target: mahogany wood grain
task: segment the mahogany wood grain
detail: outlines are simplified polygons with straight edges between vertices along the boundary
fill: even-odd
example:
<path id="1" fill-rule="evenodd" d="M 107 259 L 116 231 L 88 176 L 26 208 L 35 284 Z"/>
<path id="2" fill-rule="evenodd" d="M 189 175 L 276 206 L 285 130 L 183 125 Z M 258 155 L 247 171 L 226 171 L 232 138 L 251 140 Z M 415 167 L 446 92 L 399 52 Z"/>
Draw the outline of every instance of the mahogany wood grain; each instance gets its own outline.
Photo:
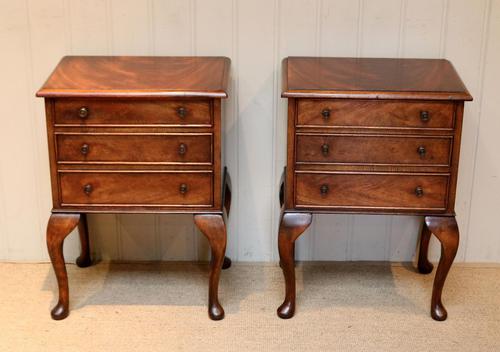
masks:
<path id="1" fill-rule="evenodd" d="M 213 320 L 220 320 L 224 318 L 224 310 L 219 302 L 218 295 L 218 288 L 220 276 L 220 273 L 225 261 L 226 239 L 226 228 L 222 214 L 196 214 L 194 217 L 194 222 L 199 229 L 208 239 L 211 249 L 212 256 L 209 283 L 209 298 L 208 309 L 209 317 Z M 226 261 L 226 267 L 228 265 Z"/>
<path id="2" fill-rule="evenodd" d="M 327 58 L 291 57 L 283 60 L 282 97 L 288 98 L 287 158 L 285 183 L 279 193 L 284 214 L 311 216 L 311 213 L 387 214 L 424 215 L 427 223 L 422 230 L 418 263 L 418 270 L 423 273 L 432 272 L 432 266 L 427 257 L 431 231 L 441 240 L 443 250 L 435 281 L 431 305 L 431 316 L 437 320 L 446 320 L 446 312 L 441 302 L 442 288 L 458 246 L 458 230 L 455 220 L 455 203 L 464 103 L 472 98 L 450 62 L 441 59 Z M 287 238 L 298 236 L 307 226 L 302 222 L 284 218 L 280 227 L 280 257 L 287 285 L 285 302 L 279 309 L 279 315 L 284 318 L 292 317 L 295 306 L 294 279 L 290 264 L 293 260 L 293 246 Z"/>
<path id="3" fill-rule="evenodd" d="M 326 174 L 298 173 L 296 177 L 296 207 L 319 208 L 323 207 L 342 208 L 361 208 L 394 209 L 415 211 L 432 210 L 445 210 L 446 206 L 448 179 L 448 175 L 428 175 L 422 174 L 418 175 L 369 173 L 363 174 L 344 173 Z M 421 188 L 423 195 L 416 195 L 417 188 Z"/>
<path id="4" fill-rule="evenodd" d="M 78 267 L 83 268 L 88 267 L 92 264 L 90 252 L 90 245 L 88 229 L 87 214 L 81 214 L 80 221 L 78 227 L 81 249 L 80 256 L 76 259 L 76 263 Z"/>
<path id="5" fill-rule="evenodd" d="M 116 97 L 121 98 L 144 97 L 194 97 L 227 98 L 227 93 L 230 59 L 225 57 L 189 57 L 133 56 L 67 56 L 62 58 L 54 71 L 37 93 L 38 97 Z"/>
<path id="6" fill-rule="evenodd" d="M 287 319 L 293 317 L 295 310 L 296 291 L 295 278 L 295 265 L 294 256 L 296 239 L 309 227 L 312 221 L 312 213 L 282 213 L 279 230 L 278 241 L 278 245 L 280 258 L 280 262 L 285 278 L 285 297 L 284 301 L 278 309 L 277 313 L 280 318 Z"/>
<path id="7" fill-rule="evenodd" d="M 150 125 L 155 126 L 212 126 L 211 104 L 209 100 L 177 99 L 173 100 L 169 99 L 142 100 L 134 99 L 120 100 L 114 99 L 70 99 L 66 98 L 54 100 L 55 125 L 106 126 Z M 79 114 L 83 107 L 85 113 Z"/>
<path id="8" fill-rule="evenodd" d="M 402 136 L 378 135 L 354 135 L 339 134 L 335 135 L 327 134 L 305 134 L 299 133 L 297 137 L 296 156 L 296 163 L 327 163 L 350 164 L 362 164 L 366 165 L 375 164 L 396 165 L 400 164 L 413 165 L 433 165 L 450 166 L 452 137 Z"/>
<path id="9" fill-rule="evenodd" d="M 295 206 L 294 202 L 295 186 L 295 166 L 296 144 L 296 136 L 295 123 L 297 111 L 296 107 L 297 105 L 296 99 L 290 98 L 288 101 L 288 117 L 287 121 L 288 125 L 287 132 L 287 165 L 285 169 L 286 175 L 285 180 L 284 203 L 285 201 L 284 209 L 293 209 Z"/>
<path id="10" fill-rule="evenodd" d="M 88 171 L 84 172 L 61 172 L 60 178 L 61 186 L 61 205 L 114 205 L 118 206 L 139 204 L 144 205 L 183 206 L 200 206 L 209 207 L 213 205 L 213 176 L 211 172 L 195 172 L 191 173 L 179 172 L 106 172 L 108 173 Z"/>
<path id="11" fill-rule="evenodd" d="M 47 238 L 46 236 L 48 250 L 58 284 L 59 294 L 58 302 L 51 311 L 51 315 L 54 320 L 60 320 L 66 318 L 69 313 L 69 293 L 67 273 L 63 253 L 63 246 L 64 240 L 75 227 L 79 224 L 80 218 L 80 214 L 52 214 L 49 220 L 47 228 Z"/>
<path id="12" fill-rule="evenodd" d="M 424 221 L 422 226 L 420 239 L 417 268 L 419 272 L 423 274 L 427 274 L 431 273 L 433 269 L 433 265 L 428 259 L 428 251 L 430 242 L 431 234 L 432 234 Z"/>
<path id="13" fill-rule="evenodd" d="M 462 133 L 463 120 L 464 102 L 457 102 L 456 117 L 456 124 L 454 134 L 452 154 L 450 170 L 450 175 L 449 196 L 447 213 L 451 215 L 455 215 L 455 208 L 454 210 L 456 196 L 456 192 L 458 176 L 458 171 L 460 156 L 461 139 Z"/>
<path id="14" fill-rule="evenodd" d="M 282 97 L 307 98 L 316 97 L 341 98 L 398 99 L 451 100 L 472 100 L 472 98 L 452 65 L 448 60 L 440 59 L 399 59 L 377 58 L 340 58 L 318 57 L 290 57 L 284 59 L 283 70 L 284 77 L 282 91 Z"/>
<path id="15" fill-rule="evenodd" d="M 449 102 L 423 101 L 412 102 L 402 101 L 363 100 L 345 99 L 299 99 L 298 106 L 297 126 L 304 127 L 321 126 L 326 128 L 335 127 L 352 127 L 378 129 L 390 127 L 401 128 L 440 129 L 453 129 L 455 104 Z"/>
<path id="16" fill-rule="evenodd" d="M 45 99 L 53 207 L 47 238 L 60 289 L 60 299 L 52 314 L 54 319 L 62 319 L 68 315 L 68 297 L 67 280 L 62 253 L 62 240 L 81 217 L 79 228 L 82 251 L 76 263 L 83 267 L 91 264 L 89 242 L 85 219 L 85 213 L 195 213 L 195 221 L 211 243 L 214 261 L 211 271 L 209 309 L 211 319 L 223 318 L 223 310 L 218 301 L 217 290 L 221 267 L 228 268 L 231 264 L 230 259 L 225 257 L 226 233 L 222 218 L 224 206 L 230 208 L 230 189 L 224 197 L 221 158 L 222 133 L 221 98 L 227 98 L 230 59 L 221 57 L 110 57 L 80 56 L 63 58 L 37 95 Z"/>
<path id="17" fill-rule="evenodd" d="M 459 232 L 455 217 L 449 217 L 427 216 L 425 220 L 426 225 L 430 231 L 436 236 L 441 243 L 441 257 L 436 272 L 433 288 L 431 303 L 431 315 L 434 320 L 442 321 L 447 319 L 447 312 L 442 303 L 442 291 L 445 281 L 458 249 L 459 241 Z"/>
<path id="18" fill-rule="evenodd" d="M 198 134 L 187 133 L 179 134 L 130 134 L 111 134 L 107 133 L 92 134 L 56 133 L 57 157 L 59 163 L 143 163 L 186 164 L 211 165 L 213 152 L 212 140 L 214 136 L 210 133 Z"/>

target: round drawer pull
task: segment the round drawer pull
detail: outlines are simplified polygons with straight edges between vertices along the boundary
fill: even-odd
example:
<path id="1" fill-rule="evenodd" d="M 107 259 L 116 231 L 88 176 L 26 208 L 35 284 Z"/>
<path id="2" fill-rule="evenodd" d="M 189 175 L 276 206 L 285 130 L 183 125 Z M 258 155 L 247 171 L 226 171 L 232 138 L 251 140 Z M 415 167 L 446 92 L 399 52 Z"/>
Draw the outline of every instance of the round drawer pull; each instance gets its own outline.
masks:
<path id="1" fill-rule="evenodd" d="M 417 186 L 415 189 L 415 195 L 418 197 L 422 197 L 424 194 L 423 188 L 421 186 Z"/>
<path id="2" fill-rule="evenodd" d="M 323 155 L 326 156 L 329 154 L 329 145 L 325 143 L 325 145 L 324 143 L 321 147 L 321 150 Z"/>
<path id="3" fill-rule="evenodd" d="M 91 184 L 86 184 L 83 188 L 83 190 L 86 195 L 90 195 L 93 190 L 93 188 Z"/>
<path id="4" fill-rule="evenodd" d="M 330 116 L 331 112 L 331 110 L 327 108 L 323 109 L 325 110 L 322 110 L 321 114 L 324 120 L 328 120 Z"/>
<path id="5" fill-rule="evenodd" d="M 322 186 L 321 184 L 320 191 L 321 195 L 323 195 L 323 196 L 327 194 L 329 192 L 329 188 L 328 185 L 324 184 Z"/>
<path id="6" fill-rule="evenodd" d="M 177 113 L 180 118 L 185 118 L 186 114 L 187 114 L 187 110 L 183 107 L 179 107 L 178 109 L 177 107 Z"/>
<path id="7" fill-rule="evenodd" d="M 78 114 L 81 119 L 84 119 L 88 117 L 89 113 L 89 109 L 86 107 L 82 107 L 78 110 Z"/>
<path id="8" fill-rule="evenodd" d="M 80 149 L 81 154 L 85 156 L 89 153 L 90 148 L 88 144 L 83 144 Z"/>
<path id="9" fill-rule="evenodd" d="M 430 119 L 430 115 L 428 111 L 420 111 L 420 118 L 422 122 L 428 122 Z"/>
<path id="10" fill-rule="evenodd" d="M 178 153 L 179 155 L 183 155 L 185 154 L 187 150 L 187 146 L 183 143 L 181 143 L 178 148 Z"/>
<path id="11" fill-rule="evenodd" d="M 423 146 L 419 146 L 417 149 L 417 151 L 421 158 L 424 158 L 426 154 L 426 148 Z"/>
<path id="12" fill-rule="evenodd" d="M 188 189 L 187 185 L 183 183 L 184 184 L 181 184 L 179 188 L 179 192 L 182 194 L 186 194 L 188 190 Z"/>

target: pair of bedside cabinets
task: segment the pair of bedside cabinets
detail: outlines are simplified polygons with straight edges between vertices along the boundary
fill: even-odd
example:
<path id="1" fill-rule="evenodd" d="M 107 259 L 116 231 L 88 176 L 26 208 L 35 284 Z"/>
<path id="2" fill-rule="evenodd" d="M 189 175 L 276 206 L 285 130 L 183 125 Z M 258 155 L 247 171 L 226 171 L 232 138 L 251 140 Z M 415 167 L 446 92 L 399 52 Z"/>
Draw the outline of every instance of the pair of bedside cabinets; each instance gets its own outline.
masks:
<path id="1" fill-rule="evenodd" d="M 45 98 L 53 203 L 53 208 L 47 230 L 47 246 L 59 286 L 59 299 L 51 314 L 53 319 L 64 319 L 69 313 L 69 295 L 67 274 L 62 250 L 65 237 L 78 226 L 82 251 L 76 265 L 83 267 L 91 265 L 86 213 L 191 213 L 198 228 L 208 238 L 212 253 L 210 274 L 208 311 L 211 319 L 218 320 L 224 318 L 224 311 L 218 299 L 218 285 L 221 271 L 232 263 L 225 255 L 227 237 L 225 224 L 231 205 L 231 184 L 229 176 L 221 161 L 222 99 L 227 98 L 230 59 L 220 57 L 110 57 L 74 56 L 63 58 L 37 95 Z M 421 273 L 430 273 L 433 267 L 426 257 L 431 233 L 441 241 L 442 252 L 434 283 L 431 304 L 431 316 L 436 320 L 446 320 L 447 313 L 441 301 L 441 292 L 458 247 L 458 229 L 455 219 L 454 207 L 464 101 L 472 99 L 449 61 L 433 59 L 376 59 L 291 57 L 283 61 L 283 97 L 288 99 L 287 163 L 280 192 L 282 209 L 278 239 L 279 254 L 286 285 L 285 299 L 277 314 L 284 319 L 292 317 L 295 310 L 295 277 L 294 242 L 310 225 L 313 213 L 399 214 L 425 216 L 421 235 L 418 268 Z"/>

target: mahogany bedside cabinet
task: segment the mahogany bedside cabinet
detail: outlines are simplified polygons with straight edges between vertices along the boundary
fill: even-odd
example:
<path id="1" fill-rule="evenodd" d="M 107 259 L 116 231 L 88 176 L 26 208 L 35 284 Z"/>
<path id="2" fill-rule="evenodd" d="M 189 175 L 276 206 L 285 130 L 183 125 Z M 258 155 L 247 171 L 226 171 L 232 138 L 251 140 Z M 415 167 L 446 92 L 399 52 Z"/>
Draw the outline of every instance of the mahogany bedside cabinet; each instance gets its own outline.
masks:
<path id="1" fill-rule="evenodd" d="M 426 259 L 431 232 L 440 240 L 442 251 L 434 282 L 431 303 L 431 316 L 436 320 L 446 320 L 447 314 L 441 300 L 443 285 L 458 248 L 459 236 L 454 207 L 464 102 L 473 99 L 449 61 L 437 59 L 377 59 L 290 57 L 283 61 L 283 85 L 282 97 L 288 98 L 287 166 L 280 194 L 282 210 L 278 241 L 280 258 L 286 284 L 285 298 L 277 313 L 282 318 L 291 318 L 295 310 L 295 284 L 294 251 L 295 241 L 310 225 L 313 213 L 397 214 L 424 216 L 425 221 L 421 235 L 418 269 L 421 273 L 430 273 L 434 266 Z"/>
<path id="2" fill-rule="evenodd" d="M 91 265 L 86 220 L 87 213 L 192 213 L 196 225 L 209 240 L 212 253 L 209 287 L 208 313 L 212 320 L 223 319 L 224 311 L 218 300 L 218 286 L 221 268 L 230 267 L 230 259 L 225 257 L 226 241 L 226 229 L 223 208 L 229 214 L 230 200 L 230 181 L 221 164 L 221 99 L 226 98 L 230 60 L 224 57 L 124 57 L 72 56 L 63 58 L 37 94 L 45 99 L 52 190 L 53 208 L 47 227 L 47 245 L 59 288 L 59 301 L 50 314 L 54 320 L 64 319 L 69 313 L 68 279 L 62 250 L 65 237 L 78 225 L 82 252 L 77 261 L 77 266 L 84 267 Z"/>

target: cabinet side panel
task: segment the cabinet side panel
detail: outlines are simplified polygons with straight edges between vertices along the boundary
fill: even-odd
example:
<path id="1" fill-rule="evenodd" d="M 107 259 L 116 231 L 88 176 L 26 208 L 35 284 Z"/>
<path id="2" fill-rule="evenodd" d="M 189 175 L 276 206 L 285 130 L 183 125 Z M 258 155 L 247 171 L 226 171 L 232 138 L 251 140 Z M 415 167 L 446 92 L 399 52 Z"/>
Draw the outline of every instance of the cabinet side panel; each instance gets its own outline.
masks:
<path id="1" fill-rule="evenodd" d="M 461 142 L 462 126 L 464 106 L 464 102 L 460 102 L 456 104 L 455 117 L 455 132 L 454 136 L 452 156 L 451 163 L 451 174 L 448 193 L 448 198 L 447 213 L 454 213 L 456 193 L 457 180 L 460 152 Z"/>
<path id="2" fill-rule="evenodd" d="M 294 209 L 294 195 L 293 191 L 294 187 L 294 171 L 295 167 L 294 163 L 295 147 L 295 131 L 296 109 L 296 99 L 288 99 L 288 111 L 287 134 L 287 164 L 285 188 L 285 209 Z"/>
<path id="3" fill-rule="evenodd" d="M 58 208 L 60 205 L 59 192 L 59 188 L 57 170 L 56 153 L 54 129 L 54 99 L 45 99 L 45 107 L 47 130 L 48 149 L 49 155 L 50 170 L 51 182 L 52 196 L 53 208 Z"/>
<path id="4" fill-rule="evenodd" d="M 213 199 L 214 209 L 221 209 L 222 206 L 221 201 L 222 194 L 221 191 L 221 184 L 222 180 L 221 176 L 222 172 L 221 167 L 221 112 L 221 99 L 213 99 L 212 103 L 213 125 L 213 168 L 213 180 L 214 184 L 213 191 L 214 192 Z"/>

